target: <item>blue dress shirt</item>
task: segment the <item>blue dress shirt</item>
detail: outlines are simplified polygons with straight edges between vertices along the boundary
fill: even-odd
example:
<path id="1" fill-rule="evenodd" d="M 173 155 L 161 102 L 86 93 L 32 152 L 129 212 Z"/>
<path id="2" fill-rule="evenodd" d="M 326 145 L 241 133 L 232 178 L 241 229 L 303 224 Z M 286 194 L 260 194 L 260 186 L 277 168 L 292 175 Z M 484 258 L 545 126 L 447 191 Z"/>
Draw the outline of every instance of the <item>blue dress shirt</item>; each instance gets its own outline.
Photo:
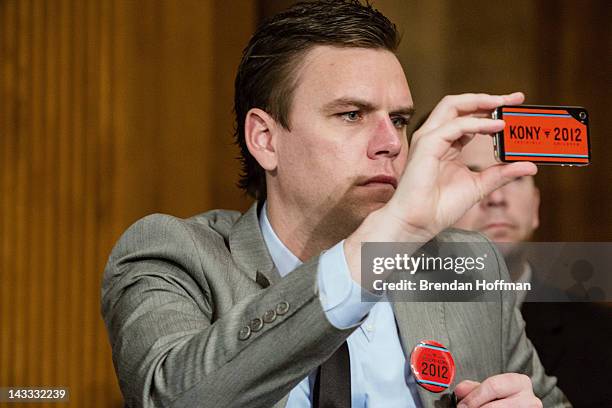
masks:
<path id="1" fill-rule="evenodd" d="M 406 358 L 400 342 L 392 307 L 388 301 L 376 302 L 382 298 L 364 291 L 365 296 L 370 296 L 371 302 L 362 302 L 362 288 L 351 278 L 344 253 L 342 241 L 321 255 L 318 270 L 318 281 L 321 304 L 330 323 L 339 328 L 348 328 L 360 324 L 359 328 L 350 335 L 347 340 L 350 355 L 352 407 L 416 408 L 420 406 L 414 379 L 406 362 Z M 264 204 L 259 219 L 264 240 L 279 274 L 285 276 L 303 263 L 279 240 L 268 219 L 266 203 Z M 312 392 L 316 374 L 316 369 L 290 392 L 287 408 L 312 408 Z"/>

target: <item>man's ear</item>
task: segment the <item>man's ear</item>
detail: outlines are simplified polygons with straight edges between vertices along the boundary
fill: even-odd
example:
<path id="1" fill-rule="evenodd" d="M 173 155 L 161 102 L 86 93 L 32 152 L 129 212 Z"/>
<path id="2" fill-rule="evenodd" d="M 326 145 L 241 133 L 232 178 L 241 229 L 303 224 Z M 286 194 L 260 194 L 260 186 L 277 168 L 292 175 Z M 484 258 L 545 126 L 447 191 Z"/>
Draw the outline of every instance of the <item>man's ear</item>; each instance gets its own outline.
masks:
<path id="1" fill-rule="evenodd" d="M 276 169 L 277 165 L 276 136 L 276 121 L 268 114 L 264 111 L 258 108 L 252 108 L 247 112 L 245 120 L 245 141 L 249 151 L 263 169 L 268 171 L 272 171 Z"/>

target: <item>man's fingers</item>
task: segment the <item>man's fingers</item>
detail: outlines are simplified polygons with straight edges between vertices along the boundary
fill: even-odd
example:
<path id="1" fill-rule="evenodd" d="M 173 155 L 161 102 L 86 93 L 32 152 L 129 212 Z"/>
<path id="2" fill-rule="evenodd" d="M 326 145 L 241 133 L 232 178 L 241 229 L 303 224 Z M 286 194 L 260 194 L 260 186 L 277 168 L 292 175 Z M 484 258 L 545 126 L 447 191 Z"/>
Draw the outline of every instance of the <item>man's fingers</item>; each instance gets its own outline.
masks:
<path id="1" fill-rule="evenodd" d="M 489 402 L 509 397 L 519 393 L 525 390 L 530 390 L 532 386 L 529 377 L 525 375 L 513 373 L 505 373 L 488 378 L 461 400 L 458 406 L 460 408 L 478 408 Z"/>
<path id="2" fill-rule="evenodd" d="M 480 383 L 475 381 L 467 380 L 463 380 L 465 381 L 460 382 L 455 388 L 454 392 L 457 398 L 460 400 L 464 398 L 477 387 L 481 384 Z"/>
<path id="3" fill-rule="evenodd" d="M 534 408 L 542 408 L 543 406 L 542 402 L 534 396 L 524 396 L 518 395 L 514 397 L 501 400 L 492 401 L 479 408 L 513 408 L 517 407 Z"/>
<path id="4" fill-rule="evenodd" d="M 535 175 L 538 169 L 536 165 L 530 162 L 515 162 L 517 163 L 495 165 L 486 169 L 478 174 L 480 180 L 481 192 L 480 200 L 497 189 L 519 177 Z"/>
<path id="5" fill-rule="evenodd" d="M 523 103 L 525 99 L 525 95 L 521 92 L 514 92 L 510 94 L 502 95 L 502 96 L 504 100 L 504 105 L 517 105 Z"/>
<path id="6" fill-rule="evenodd" d="M 499 106 L 521 104 L 524 100 L 524 94 L 520 92 L 516 92 L 511 94 L 505 95 L 473 94 L 452 95 L 444 97 L 434 109 L 425 123 L 423 124 L 422 129 L 429 130 L 439 127 L 445 122 L 462 115 L 475 113 L 480 114 L 487 111 L 490 111 Z"/>
<path id="7" fill-rule="evenodd" d="M 461 112 L 470 113 L 475 113 L 479 111 L 495 109 L 495 107 L 503 105 L 503 98 L 499 95 L 477 94 L 463 94 L 459 95 L 449 95 L 444 97 L 433 110 L 427 120 L 420 129 L 427 130 L 431 130 L 440 126 L 444 123 L 460 115 Z"/>
<path id="8" fill-rule="evenodd" d="M 505 124 L 504 120 L 488 119 L 465 116 L 456 118 L 448 122 L 426 135 L 419 131 L 413 139 L 413 144 L 421 144 L 425 145 L 425 140 L 423 136 L 427 139 L 426 148 L 425 150 L 437 157 L 441 157 L 448 149 L 448 146 L 452 144 L 466 135 L 472 136 L 477 133 L 484 134 L 490 134 L 498 132 L 504 128 Z"/>

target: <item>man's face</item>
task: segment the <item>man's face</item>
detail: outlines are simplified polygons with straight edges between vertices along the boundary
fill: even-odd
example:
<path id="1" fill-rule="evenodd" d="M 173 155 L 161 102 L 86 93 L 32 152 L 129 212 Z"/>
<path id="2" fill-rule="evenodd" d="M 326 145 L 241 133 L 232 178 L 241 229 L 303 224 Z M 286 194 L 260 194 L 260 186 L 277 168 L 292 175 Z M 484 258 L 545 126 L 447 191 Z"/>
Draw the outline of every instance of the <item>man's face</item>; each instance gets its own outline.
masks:
<path id="1" fill-rule="evenodd" d="M 297 72 L 297 83 L 289 115 L 290 131 L 282 130 L 277 142 L 278 166 L 272 175 L 274 188 L 268 190 L 268 194 L 278 194 L 283 202 L 301 210 L 304 215 L 317 218 L 333 216 L 335 223 L 355 227 L 372 211 L 384 205 L 392 196 L 406 163 L 407 151 L 406 124 L 412 110 L 413 102 L 403 70 L 397 58 L 389 51 L 358 48 L 341 48 L 326 46 L 316 46 L 306 54 Z"/>
<path id="2" fill-rule="evenodd" d="M 455 225 L 455 227 L 484 233 L 491 240 L 497 242 L 518 243 L 528 239 L 539 224 L 539 193 L 532 176 L 517 178 L 505 186 L 493 192 L 471 208 Z M 497 164 L 493 152 L 492 137 L 478 134 L 470 143 L 465 146 L 461 154 L 462 161 L 473 170 L 480 171 Z"/>

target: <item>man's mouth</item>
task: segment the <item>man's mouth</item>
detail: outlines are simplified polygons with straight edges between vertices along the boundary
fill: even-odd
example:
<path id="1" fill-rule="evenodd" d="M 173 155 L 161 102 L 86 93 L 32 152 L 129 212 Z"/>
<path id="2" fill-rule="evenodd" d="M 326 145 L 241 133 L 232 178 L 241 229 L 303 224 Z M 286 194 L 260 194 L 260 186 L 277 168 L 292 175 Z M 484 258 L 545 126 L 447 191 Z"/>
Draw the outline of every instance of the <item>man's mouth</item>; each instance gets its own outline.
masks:
<path id="1" fill-rule="evenodd" d="M 484 229 L 486 230 L 495 229 L 511 229 L 515 228 L 514 224 L 504 221 L 495 221 L 497 222 L 492 222 L 485 225 Z"/>
<path id="2" fill-rule="evenodd" d="M 377 175 L 377 176 L 369 178 L 359 185 L 366 186 L 387 185 L 391 185 L 395 190 L 397 187 L 397 180 L 395 177 L 386 175 Z"/>

